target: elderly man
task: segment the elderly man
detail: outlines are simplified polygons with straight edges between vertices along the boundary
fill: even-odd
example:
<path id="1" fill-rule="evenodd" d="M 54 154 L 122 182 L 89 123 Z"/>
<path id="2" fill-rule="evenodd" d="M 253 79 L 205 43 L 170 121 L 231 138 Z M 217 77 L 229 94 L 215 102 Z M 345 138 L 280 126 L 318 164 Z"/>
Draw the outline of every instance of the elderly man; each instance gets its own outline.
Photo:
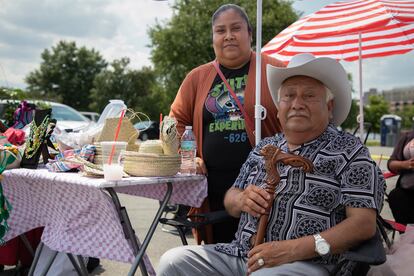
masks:
<path id="1" fill-rule="evenodd" d="M 173 249 L 164 254 L 160 262 L 159 275 L 244 275 L 248 274 L 256 275 L 328 275 L 338 261 L 338 254 L 372 237 L 376 229 L 376 214 L 381 210 L 385 186 L 385 182 L 381 172 L 369 155 L 367 148 L 355 137 L 336 129 L 347 117 L 351 103 L 351 92 L 346 73 L 338 61 L 328 58 L 316 58 L 310 54 L 300 54 L 292 58 L 287 68 L 279 68 L 268 65 L 267 72 L 268 83 L 274 102 L 279 109 L 278 117 L 284 132 L 262 140 L 250 154 L 233 186 L 226 194 L 225 205 L 230 214 L 241 218 L 234 242 L 226 244 L 181 247 Z M 277 186 L 265 236 L 265 243 L 251 248 L 257 230 L 258 218 L 265 213 L 269 196 L 264 189 L 266 172 L 263 158 L 259 153 L 262 148 L 268 144 L 276 146 L 283 151 L 306 157 L 314 164 L 314 171 L 306 174 L 301 169 L 281 164 L 277 165 L 281 179 Z"/>

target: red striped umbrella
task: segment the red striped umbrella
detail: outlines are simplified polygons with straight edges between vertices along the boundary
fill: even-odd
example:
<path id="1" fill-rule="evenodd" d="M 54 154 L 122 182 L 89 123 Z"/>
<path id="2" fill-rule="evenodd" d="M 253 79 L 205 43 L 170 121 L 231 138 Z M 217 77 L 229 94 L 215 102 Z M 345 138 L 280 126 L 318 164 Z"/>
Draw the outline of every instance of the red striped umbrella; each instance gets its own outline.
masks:
<path id="1" fill-rule="evenodd" d="M 262 51 L 287 63 L 293 56 L 299 53 L 308 52 L 318 56 L 326 56 L 341 60 L 349 61 L 360 60 L 360 99 L 362 103 L 362 69 L 361 60 L 365 58 L 380 57 L 406 53 L 414 49 L 414 1 L 367 0 L 359 1 L 342 1 L 331 4 L 312 14 L 298 20 L 280 33 L 263 47 Z M 362 104 L 360 104 L 361 123 L 361 134 L 363 130 L 363 121 Z"/>

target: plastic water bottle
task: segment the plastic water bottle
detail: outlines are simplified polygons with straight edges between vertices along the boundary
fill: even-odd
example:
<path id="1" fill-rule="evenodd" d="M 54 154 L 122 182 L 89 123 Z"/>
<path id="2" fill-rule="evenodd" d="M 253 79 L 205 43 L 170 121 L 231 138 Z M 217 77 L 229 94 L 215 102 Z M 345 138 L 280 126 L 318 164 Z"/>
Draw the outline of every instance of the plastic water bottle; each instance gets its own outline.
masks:
<path id="1" fill-rule="evenodd" d="M 197 149 L 195 137 L 192 130 L 192 126 L 186 126 L 185 131 L 182 136 L 181 141 L 181 168 L 180 172 L 185 175 L 195 175 L 196 173 L 196 164 L 195 160 L 196 154 L 196 149 Z"/>

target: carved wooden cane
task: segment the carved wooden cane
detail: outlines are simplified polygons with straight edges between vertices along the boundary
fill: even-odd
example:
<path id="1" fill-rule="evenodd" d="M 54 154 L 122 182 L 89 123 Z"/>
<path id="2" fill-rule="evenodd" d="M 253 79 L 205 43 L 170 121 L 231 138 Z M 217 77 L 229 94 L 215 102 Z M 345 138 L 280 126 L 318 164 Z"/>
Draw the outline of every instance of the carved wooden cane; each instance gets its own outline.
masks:
<path id="1" fill-rule="evenodd" d="M 313 168 L 311 161 L 301 156 L 282 152 L 280 148 L 272 145 L 266 145 L 259 153 L 264 157 L 265 161 L 265 167 L 267 175 L 265 180 L 267 185 L 265 189 L 270 195 L 270 199 L 268 202 L 268 206 L 264 214 L 260 217 L 259 222 L 257 233 L 255 241 L 254 246 L 256 246 L 264 242 L 264 238 L 268 222 L 269 213 L 273 204 L 274 194 L 276 187 L 280 180 L 280 176 L 276 166 L 278 162 L 295 167 L 302 167 L 305 172 L 312 172 Z"/>

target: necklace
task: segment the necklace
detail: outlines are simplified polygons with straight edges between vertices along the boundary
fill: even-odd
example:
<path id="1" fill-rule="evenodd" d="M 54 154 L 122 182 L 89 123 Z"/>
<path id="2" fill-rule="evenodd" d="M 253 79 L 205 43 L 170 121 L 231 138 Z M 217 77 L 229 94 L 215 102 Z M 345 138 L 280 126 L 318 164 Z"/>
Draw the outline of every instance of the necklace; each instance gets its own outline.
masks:
<path id="1" fill-rule="evenodd" d="M 3 238 L 9 227 L 8 226 L 7 221 L 9 217 L 9 212 L 12 208 L 10 204 L 6 198 L 4 197 L 2 188 L 2 184 L 0 182 L 0 246 L 4 244 L 4 242 Z"/>
<path id="2" fill-rule="evenodd" d="M 41 144 L 44 143 L 44 138 L 45 138 L 50 120 L 49 116 L 46 116 L 43 120 L 41 124 L 37 126 L 34 120 L 32 123 L 30 129 L 30 134 L 28 139 L 26 143 L 25 154 L 26 159 L 29 159 L 33 157 L 38 150 Z"/>

